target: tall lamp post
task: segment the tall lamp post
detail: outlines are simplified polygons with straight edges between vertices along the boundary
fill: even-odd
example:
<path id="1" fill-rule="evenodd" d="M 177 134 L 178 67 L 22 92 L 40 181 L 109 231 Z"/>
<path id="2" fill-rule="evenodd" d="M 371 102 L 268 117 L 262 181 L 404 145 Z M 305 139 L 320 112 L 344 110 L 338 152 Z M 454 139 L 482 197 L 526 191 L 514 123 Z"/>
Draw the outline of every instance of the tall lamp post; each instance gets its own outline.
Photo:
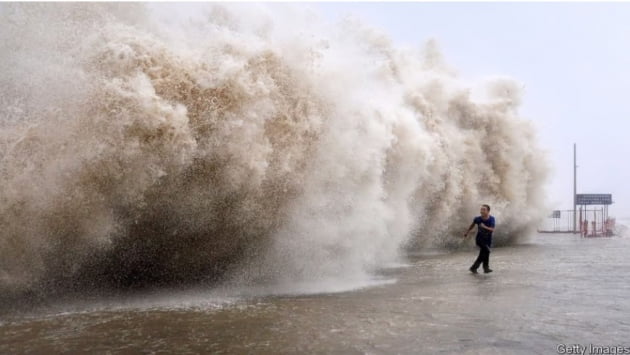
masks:
<path id="1" fill-rule="evenodd" d="M 577 221 L 576 217 L 577 217 L 576 213 L 577 205 L 577 191 L 576 186 L 577 180 L 576 175 L 577 177 L 577 171 L 576 150 L 576 143 L 574 143 L 573 150 L 574 169 L 573 190 L 573 200 L 574 204 L 573 215 L 573 233 L 577 233 Z"/>

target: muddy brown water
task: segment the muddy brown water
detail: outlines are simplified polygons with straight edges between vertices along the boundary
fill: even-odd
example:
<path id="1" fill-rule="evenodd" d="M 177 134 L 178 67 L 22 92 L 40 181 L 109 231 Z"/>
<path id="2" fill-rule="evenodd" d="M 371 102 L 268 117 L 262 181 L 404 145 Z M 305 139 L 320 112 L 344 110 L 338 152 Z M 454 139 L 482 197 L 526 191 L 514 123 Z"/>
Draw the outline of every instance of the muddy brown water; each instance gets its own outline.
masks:
<path id="1" fill-rule="evenodd" d="M 357 289 L 331 293 L 338 285 L 312 285 L 304 285 L 305 294 L 294 290 L 289 295 L 275 289 L 187 290 L 155 292 L 145 295 L 61 303 L 26 313 L 16 311 L 0 317 L 0 354 L 21 353 L 179 353 L 327 353 L 350 354 L 480 353 L 487 354 L 532 353 L 555 354 L 561 345 L 630 346 L 630 238 L 608 238 L 586 239 L 571 235 L 536 235 L 526 242 L 510 247 L 496 248 L 491 255 L 492 274 L 472 275 L 466 270 L 476 255 L 474 251 L 446 253 L 434 251 L 408 254 L 406 263 L 385 269 L 371 284 L 349 285 Z"/>

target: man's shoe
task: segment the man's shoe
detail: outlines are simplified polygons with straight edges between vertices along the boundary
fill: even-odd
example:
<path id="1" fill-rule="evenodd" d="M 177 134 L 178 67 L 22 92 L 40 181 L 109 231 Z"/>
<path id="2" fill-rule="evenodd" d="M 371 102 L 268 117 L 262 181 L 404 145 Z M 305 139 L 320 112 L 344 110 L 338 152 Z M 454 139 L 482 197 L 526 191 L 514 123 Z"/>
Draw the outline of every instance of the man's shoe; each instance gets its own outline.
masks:
<path id="1" fill-rule="evenodd" d="M 470 272 L 473 272 L 471 273 L 476 274 L 478 273 L 477 270 L 472 267 L 469 268 Z"/>
<path id="2" fill-rule="evenodd" d="M 490 273 L 494 270 L 489 269 L 484 269 L 484 273 Z"/>

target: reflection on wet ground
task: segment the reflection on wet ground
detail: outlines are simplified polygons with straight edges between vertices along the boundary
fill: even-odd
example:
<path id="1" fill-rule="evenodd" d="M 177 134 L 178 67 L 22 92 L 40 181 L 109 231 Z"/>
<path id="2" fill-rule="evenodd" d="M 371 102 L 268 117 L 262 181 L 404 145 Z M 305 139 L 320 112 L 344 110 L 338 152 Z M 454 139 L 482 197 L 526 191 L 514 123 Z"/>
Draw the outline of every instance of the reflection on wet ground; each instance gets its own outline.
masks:
<path id="1" fill-rule="evenodd" d="M 383 280 L 396 280 L 348 292 L 282 296 L 260 296 L 235 299 L 227 297 L 219 298 L 211 290 L 205 298 L 203 292 L 165 295 L 149 298 L 142 307 L 129 301 L 120 307 L 97 307 L 79 312 L 60 313 L 56 311 L 41 316 L 5 315 L 0 324 L 0 353 L 104 352 L 249 353 L 405 353 L 492 353 L 555 354 L 558 344 L 590 344 L 608 346 L 630 346 L 630 238 L 583 239 L 572 235 L 538 235 L 522 245 L 495 249 L 490 257 L 494 273 L 473 275 L 466 270 L 476 256 L 474 251 L 451 253 L 421 253 L 408 255 L 408 265 L 399 265 L 383 271 Z"/>

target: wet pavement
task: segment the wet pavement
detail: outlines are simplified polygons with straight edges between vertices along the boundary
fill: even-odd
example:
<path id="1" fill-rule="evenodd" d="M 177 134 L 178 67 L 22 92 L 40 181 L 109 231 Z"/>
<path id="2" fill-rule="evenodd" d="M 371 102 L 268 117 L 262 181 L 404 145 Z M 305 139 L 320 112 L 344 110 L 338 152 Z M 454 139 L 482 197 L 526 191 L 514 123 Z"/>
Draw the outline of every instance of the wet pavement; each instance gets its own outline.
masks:
<path id="1" fill-rule="evenodd" d="M 157 294 L 131 299 L 57 306 L 34 314 L 4 314 L 0 320 L 0 353 L 290 353 L 386 354 L 447 353 L 470 354 L 557 354 L 563 345 L 630 346 L 630 238 L 603 238 L 583 239 L 577 235 L 534 235 L 529 241 L 510 247 L 496 248 L 490 257 L 494 273 L 474 275 L 466 271 L 476 256 L 476 251 L 411 253 L 406 263 L 383 270 L 373 286 L 344 292 L 264 296 L 234 296 L 216 290 Z"/>

